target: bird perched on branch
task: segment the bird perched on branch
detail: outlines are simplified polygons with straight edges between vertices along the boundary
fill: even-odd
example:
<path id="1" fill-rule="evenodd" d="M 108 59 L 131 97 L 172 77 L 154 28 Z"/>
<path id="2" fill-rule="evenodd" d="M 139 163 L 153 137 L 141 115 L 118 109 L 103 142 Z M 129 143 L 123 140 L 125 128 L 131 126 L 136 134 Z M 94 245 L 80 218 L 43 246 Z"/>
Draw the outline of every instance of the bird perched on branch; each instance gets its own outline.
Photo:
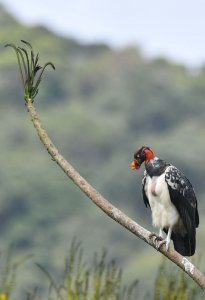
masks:
<path id="1" fill-rule="evenodd" d="M 166 246 L 166 250 L 169 251 L 170 241 L 172 238 L 175 250 L 184 256 L 191 256 L 195 253 L 196 237 L 196 228 L 199 224 L 199 218 L 197 206 L 197 201 L 194 190 L 190 182 L 183 173 L 179 171 L 176 167 L 165 161 L 155 156 L 153 150 L 149 147 L 142 147 L 135 152 L 133 161 L 131 165 L 132 169 L 140 169 L 141 164 L 145 163 L 145 170 L 142 182 L 143 187 L 142 190 L 144 203 L 151 208 L 152 216 L 152 222 L 154 226 L 159 228 L 159 236 L 155 234 L 151 234 L 155 239 L 158 250 L 164 243 Z M 163 231 L 168 235 L 163 240 Z"/>

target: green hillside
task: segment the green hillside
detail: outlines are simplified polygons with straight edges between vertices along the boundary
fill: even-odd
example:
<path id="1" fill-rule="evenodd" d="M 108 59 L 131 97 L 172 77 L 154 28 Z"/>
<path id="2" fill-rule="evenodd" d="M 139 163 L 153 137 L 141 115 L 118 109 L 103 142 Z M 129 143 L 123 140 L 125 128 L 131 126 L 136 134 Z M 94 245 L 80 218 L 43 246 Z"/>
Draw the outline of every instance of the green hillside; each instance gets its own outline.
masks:
<path id="1" fill-rule="evenodd" d="M 64 260 L 69 243 L 74 236 L 83 241 L 88 255 L 105 247 L 111 257 L 114 257 L 125 272 L 127 280 L 138 277 L 141 282 L 146 278 L 152 283 L 161 255 L 156 253 L 141 241 L 137 239 L 107 217 L 78 190 L 55 165 L 41 145 L 30 121 L 23 102 L 23 94 L 14 53 L 3 45 L 11 42 L 19 44 L 21 39 L 28 40 L 40 55 L 42 63 L 52 61 L 55 65 L 57 71 L 48 70 L 35 103 L 46 129 L 62 153 L 81 174 L 115 205 L 121 209 L 139 223 L 152 231 L 149 209 L 144 208 L 141 193 L 141 179 L 143 172 L 133 172 L 129 167 L 135 150 L 142 145 L 151 146 L 159 156 L 176 165 L 187 174 L 195 188 L 199 203 L 201 223 L 198 233 L 197 253 L 203 253 L 203 237 L 205 205 L 202 201 L 205 195 L 204 176 L 204 156 L 205 144 L 203 131 L 205 126 L 205 71 L 203 67 L 195 72 L 188 70 L 185 66 L 176 64 L 163 58 L 147 59 L 138 48 L 132 47 L 121 49 L 113 49 L 103 44 L 86 45 L 76 40 L 58 36 L 41 26 L 31 28 L 21 25 L 0 6 L 0 92 L 1 101 L 0 120 L 1 167 L 0 172 L 1 185 L 0 192 L 0 243 L 3 251 L 12 243 L 15 255 L 34 254 L 34 258 L 21 268 L 22 273 L 19 279 L 24 290 L 31 285 L 40 285 L 42 281 L 34 265 L 34 261 L 44 264 L 56 274 Z"/>

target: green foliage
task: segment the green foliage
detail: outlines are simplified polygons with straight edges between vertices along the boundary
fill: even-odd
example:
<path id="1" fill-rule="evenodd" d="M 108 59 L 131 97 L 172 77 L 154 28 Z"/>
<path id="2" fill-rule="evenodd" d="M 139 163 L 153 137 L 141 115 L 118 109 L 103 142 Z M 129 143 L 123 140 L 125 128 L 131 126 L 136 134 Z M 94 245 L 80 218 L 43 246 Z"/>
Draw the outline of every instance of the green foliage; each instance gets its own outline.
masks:
<path id="1" fill-rule="evenodd" d="M 5 47 L 9 47 L 13 48 L 16 54 L 21 78 L 24 92 L 24 98 L 26 102 L 29 98 L 33 100 L 38 93 L 39 86 L 42 79 L 42 76 L 44 72 L 46 67 L 50 65 L 54 70 L 55 68 L 53 64 L 54 63 L 48 62 L 42 67 L 38 64 L 39 60 L 39 54 L 35 55 L 32 48 L 31 44 L 26 41 L 22 40 L 21 40 L 30 50 L 30 56 L 25 48 L 19 47 L 13 44 L 6 44 Z M 40 74 L 38 76 L 36 80 L 37 73 L 41 70 Z"/>
<path id="2" fill-rule="evenodd" d="M 26 256 L 21 259 L 17 260 L 19 261 L 14 262 L 12 250 L 12 247 L 10 247 L 7 252 L 6 255 L 1 254 L 0 265 L 0 300 L 5 300 L 10 299 L 11 295 L 12 297 L 13 292 L 16 288 L 17 274 L 18 269 L 24 262 L 30 258 L 31 258 L 31 255 Z"/>
<path id="3" fill-rule="evenodd" d="M 145 293 L 140 293 L 140 282 L 136 279 L 130 284 L 124 284 L 125 279 L 122 271 L 114 260 L 108 262 L 106 250 L 103 250 L 101 254 L 94 254 L 93 259 L 85 259 L 84 251 L 80 243 L 74 238 L 70 246 L 69 252 L 64 264 L 64 269 L 56 280 L 47 269 L 40 264 L 36 264 L 43 275 L 47 278 L 49 285 L 48 292 L 44 289 L 35 288 L 33 292 L 27 293 L 27 300 L 137 300 L 200 300 L 205 300 L 205 296 L 201 289 L 183 272 L 164 259 L 158 268 L 153 289 L 148 292 L 147 283 Z M 14 255 L 10 249 L 5 256 L 1 256 L 0 265 L 0 300 L 5 300 L 12 299 L 13 294 L 19 289 L 16 283 L 17 279 L 20 275 L 19 268 L 30 256 L 25 257 L 14 262 Z M 25 300 L 25 291 L 20 297 Z"/>
<path id="4" fill-rule="evenodd" d="M 171 263 L 164 260 L 159 267 L 155 281 L 154 294 L 154 300 L 205 300 L 203 293 L 195 283 L 182 271 L 175 267 L 175 270 Z"/>
<path id="5" fill-rule="evenodd" d="M 50 284 L 48 299 L 51 300 L 123 300 L 135 300 L 138 294 L 138 280 L 136 280 L 129 286 L 124 286 L 122 282 L 122 271 L 117 266 L 114 260 L 108 263 L 106 257 L 106 251 L 103 251 L 101 256 L 95 254 L 93 262 L 89 265 L 85 261 L 82 248 L 80 244 L 73 240 L 70 248 L 69 255 L 66 260 L 64 274 L 62 282 L 58 283 L 54 280 L 50 274 L 45 268 L 38 264 L 38 266 L 46 276 Z M 30 295 L 31 299 L 35 299 L 36 295 Z"/>

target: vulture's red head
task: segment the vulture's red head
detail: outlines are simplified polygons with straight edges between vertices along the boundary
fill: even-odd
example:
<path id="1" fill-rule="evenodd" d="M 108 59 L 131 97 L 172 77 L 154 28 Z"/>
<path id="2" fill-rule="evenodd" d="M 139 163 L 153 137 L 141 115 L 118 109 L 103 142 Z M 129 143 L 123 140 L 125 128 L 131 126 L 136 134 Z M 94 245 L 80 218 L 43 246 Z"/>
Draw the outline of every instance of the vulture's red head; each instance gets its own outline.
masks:
<path id="1" fill-rule="evenodd" d="M 147 147 L 143 146 L 134 153 L 134 159 L 131 164 L 131 168 L 134 170 L 135 169 L 139 170 L 142 163 L 145 162 L 145 163 L 152 159 L 155 156 L 153 150 L 149 147 Z"/>

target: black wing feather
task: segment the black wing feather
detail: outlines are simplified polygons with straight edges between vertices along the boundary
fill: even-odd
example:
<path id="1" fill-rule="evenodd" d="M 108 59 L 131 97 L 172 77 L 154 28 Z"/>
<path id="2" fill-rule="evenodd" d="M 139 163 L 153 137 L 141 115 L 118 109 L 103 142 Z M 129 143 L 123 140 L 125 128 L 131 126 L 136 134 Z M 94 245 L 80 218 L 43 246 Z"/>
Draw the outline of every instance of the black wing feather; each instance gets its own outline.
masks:
<path id="1" fill-rule="evenodd" d="M 199 218 L 197 206 L 197 201 L 194 190 L 190 182 L 183 173 L 179 171 L 176 167 L 172 166 L 171 166 L 167 168 L 165 175 L 165 179 L 167 183 L 170 195 L 170 198 L 173 203 L 177 209 L 183 222 L 186 229 L 190 228 L 190 226 L 198 227 L 199 223 Z"/>
<path id="2" fill-rule="evenodd" d="M 142 189 L 143 199 L 146 207 L 149 207 L 147 206 L 151 207 L 150 206 L 149 201 L 146 195 L 146 185 L 147 173 L 145 169 L 144 174 L 142 181 Z"/>
<path id="3" fill-rule="evenodd" d="M 175 249 L 183 255 L 193 255 L 195 251 L 195 242 L 196 228 L 199 224 L 199 218 L 197 206 L 197 201 L 194 190 L 191 184 L 184 174 L 175 167 L 171 166 L 166 169 L 165 175 L 165 179 L 167 183 L 169 191 L 171 201 L 175 206 L 178 211 L 186 232 L 184 233 L 177 232 L 173 232 L 172 238 L 175 246 Z"/>

